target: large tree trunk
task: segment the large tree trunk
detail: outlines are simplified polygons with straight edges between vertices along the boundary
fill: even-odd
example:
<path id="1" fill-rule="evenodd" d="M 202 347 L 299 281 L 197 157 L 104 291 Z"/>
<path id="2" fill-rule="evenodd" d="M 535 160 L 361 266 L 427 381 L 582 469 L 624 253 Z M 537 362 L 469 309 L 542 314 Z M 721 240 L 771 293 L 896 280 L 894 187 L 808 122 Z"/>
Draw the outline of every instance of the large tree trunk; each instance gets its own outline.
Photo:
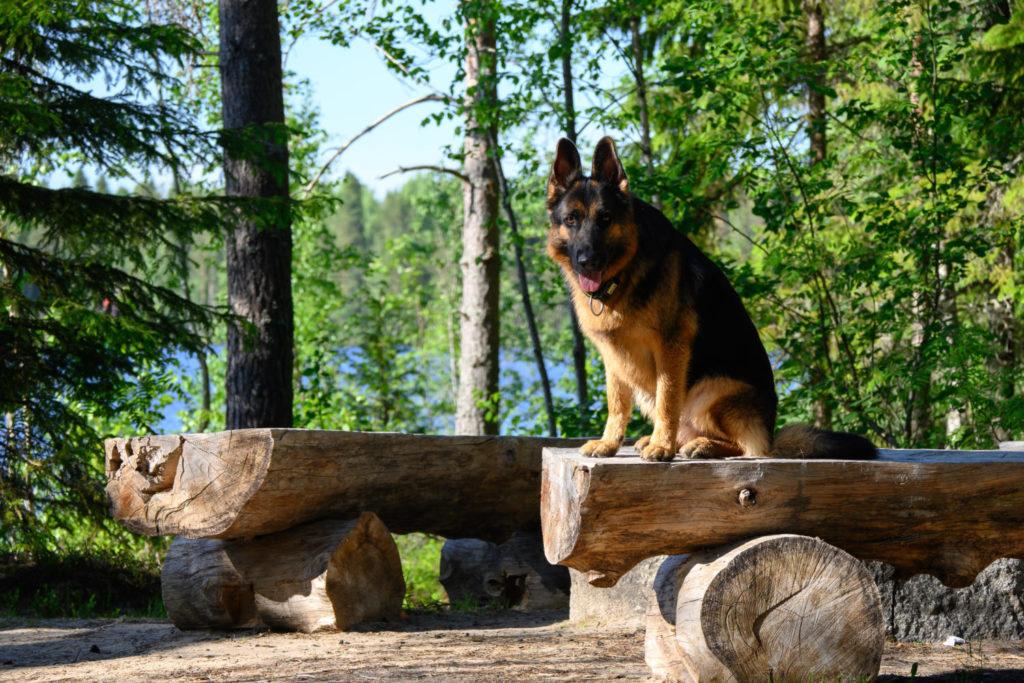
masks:
<path id="1" fill-rule="evenodd" d="M 577 144 L 576 114 L 574 102 L 574 83 L 572 68 L 571 0 L 561 0 L 560 38 L 564 46 L 562 57 L 563 90 L 565 113 L 565 135 L 573 144 Z M 587 380 L 586 349 L 583 336 L 570 293 L 567 303 L 573 340 L 573 359 L 578 403 L 580 412 L 580 426 L 586 426 L 589 419 L 589 404 Z"/>
<path id="2" fill-rule="evenodd" d="M 232 541 L 177 538 L 170 547 L 161 573 L 162 597 L 171 621 L 179 628 L 249 628 L 262 625 L 281 630 L 310 632 L 326 628 L 346 629 L 362 621 L 399 618 L 405 587 L 399 554 L 389 531 L 372 512 L 350 521 L 322 520 L 256 539 Z"/>
<path id="3" fill-rule="evenodd" d="M 228 330 L 226 427 L 287 427 L 292 425 L 293 311 L 291 288 L 291 242 L 287 137 L 284 125 L 281 50 L 276 0 L 220 0 L 220 55 L 223 119 L 226 132 L 225 177 L 227 195 L 258 200 L 253 206 L 241 208 L 236 222 L 227 237 L 228 290 L 231 311 L 253 327 L 230 323 Z"/>
<path id="4" fill-rule="evenodd" d="M 497 410 L 492 407 L 492 399 L 498 393 L 499 367 L 499 288 L 500 260 L 498 223 L 498 186 L 491 143 L 497 134 L 492 120 L 480 120 L 488 108 L 491 117 L 497 100 L 494 23 L 486 3 L 469 0 L 463 3 L 467 14 L 466 39 L 465 83 L 467 90 L 464 174 L 468 180 L 464 188 L 463 252 L 460 264 L 462 275 L 459 381 L 456 409 L 456 434 L 497 434 L 499 426 Z"/>
<path id="5" fill-rule="evenodd" d="M 612 458 L 588 458 L 573 450 L 545 449 L 540 511 L 547 560 L 585 572 L 592 586 L 610 586 L 642 559 L 664 554 L 682 554 L 765 534 L 788 533 L 814 535 L 864 560 L 880 560 L 894 565 L 903 577 L 927 572 L 951 587 L 966 587 L 991 561 L 1003 557 L 1024 558 L 1024 453 L 1003 451 L 881 451 L 877 461 L 762 459 L 646 463 L 629 451 Z"/>
<path id="6" fill-rule="evenodd" d="M 645 658 L 655 676 L 674 681 L 712 681 L 731 682 L 754 681 L 870 680 L 878 675 L 885 635 L 879 591 L 866 567 L 848 554 L 813 537 L 790 535 L 761 537 L 687 558 L 678 556 L 666 561 L 657 577 L 648 616 Z"/>

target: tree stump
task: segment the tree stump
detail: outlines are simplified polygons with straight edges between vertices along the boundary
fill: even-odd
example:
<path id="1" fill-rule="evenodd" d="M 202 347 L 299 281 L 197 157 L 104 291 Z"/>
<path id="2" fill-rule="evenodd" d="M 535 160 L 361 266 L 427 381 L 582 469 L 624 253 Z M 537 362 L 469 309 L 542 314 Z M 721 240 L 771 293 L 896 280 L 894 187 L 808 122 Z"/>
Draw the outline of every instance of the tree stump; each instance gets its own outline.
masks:
<path id="1" fill-rule="evenodd" d="M 569 603 L 570 580 L 567 568 L 549 564 L 544 557 L 542 541 L 538 532 L 516 532 L 510 540 L 500 545 L 477 539 L 451 539 L 446 541 L 442 549 L 440 565 L 440 580 L 452 604 L 467 602 L 477 606 L 492 603 L 521 610 L 543 610 L 563 608 Z"/>
<path id="2" fill-rule="evenodd" d="M 397 548 L 386 526 L 372 513 L 366 513 L 351 521 L 323 520 L 248 541 L 207 539 L 195 540 L 177 537 L 170 547 L 162 571 L 162 596 L 171 621 L 180 629 L 217 628 L 246 628 L 263 625 L 280 630 L 309 632 L 326 628 L 346 629 L 361 621 L 398 618 L 406 589 Z"/>
<path id="3" fill-rule="evenodd" d="M 794 535 L 772 535 L 696 555 L 667 560 L 655 581 L 645 646 L 647 663 L 658 677 L 676 681 L 787 681 L 872 679 L 878 674 L 884 641 L 884 628 L 880 598 L 873 579 L 863 564 L 845 552 L 818 539 Z"/>

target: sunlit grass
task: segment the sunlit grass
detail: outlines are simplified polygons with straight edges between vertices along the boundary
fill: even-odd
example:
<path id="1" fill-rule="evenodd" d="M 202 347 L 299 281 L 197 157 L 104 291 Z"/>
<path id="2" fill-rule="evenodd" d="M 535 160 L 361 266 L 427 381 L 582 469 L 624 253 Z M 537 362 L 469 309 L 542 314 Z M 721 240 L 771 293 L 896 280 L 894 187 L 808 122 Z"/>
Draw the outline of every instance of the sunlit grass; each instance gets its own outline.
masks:
<path id="1" fill-rule="evenodd" d="M 394 538 L 399 550 L 406 584 L 406 593 L 403 605 L 406 609 L 423 609 L 438 608 L 448 603 L 447 597 L 439 580 L 440 557 L 444 539 L 421 533 L 414 533 L 405 535 L 395 535 Z"/>

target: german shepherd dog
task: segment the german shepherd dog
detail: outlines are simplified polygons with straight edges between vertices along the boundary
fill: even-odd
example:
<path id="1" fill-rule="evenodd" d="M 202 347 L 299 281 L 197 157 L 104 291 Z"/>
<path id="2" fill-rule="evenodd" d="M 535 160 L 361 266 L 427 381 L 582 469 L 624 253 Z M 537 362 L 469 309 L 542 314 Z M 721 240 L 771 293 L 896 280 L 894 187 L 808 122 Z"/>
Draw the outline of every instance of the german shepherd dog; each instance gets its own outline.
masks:
<path id="1" fill-rule="evenodd" d="M 876 456 L 875 446 L 861 436 L 792 425 L 775 434 L 777 398 L 770 360 L 755 328 L 738 295 L 720 269 L 658 210 L 632 195 L 612 139 L 606 136 L 595 146 L 590 177 L 584 175 L 578 150 L 567 138 L 559 141 L 546 192 L 550 223 L 547 250 L 570 284 L 573 303 L 583 332 L 597 346 L 606 369 L 608 416 L 603 436 L 582 445 L 582 454 L 597 457 L 613 456 L 621 446 L 634 404 L 653 422 L 653 433 L 638 440 L 635 446 L 645 461 L 668 461 L 680 453 L 685 458 L 771 457 L 868 459 Z"/>

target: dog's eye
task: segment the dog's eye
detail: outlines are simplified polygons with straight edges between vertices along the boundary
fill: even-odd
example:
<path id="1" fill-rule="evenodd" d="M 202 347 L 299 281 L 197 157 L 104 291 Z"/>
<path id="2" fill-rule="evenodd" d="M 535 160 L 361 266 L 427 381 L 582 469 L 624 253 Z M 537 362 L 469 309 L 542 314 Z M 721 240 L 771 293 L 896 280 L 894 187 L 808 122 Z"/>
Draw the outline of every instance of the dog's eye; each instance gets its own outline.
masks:
<path id="1" fill-rule="evenodd" d="M 600 212 L 597 217 L 597 222 L 600 227 L 605 228 L 609 226 L 611 222 L 611 215 L 607 212 Z"/>
<path id="2" fill-rule="evenodd" d="M 564 224 L 569 227 L 576 227 L 578 220 L 578 214 L 575 212 L 571 212 L 565 216 L 564 220 Z"/>

